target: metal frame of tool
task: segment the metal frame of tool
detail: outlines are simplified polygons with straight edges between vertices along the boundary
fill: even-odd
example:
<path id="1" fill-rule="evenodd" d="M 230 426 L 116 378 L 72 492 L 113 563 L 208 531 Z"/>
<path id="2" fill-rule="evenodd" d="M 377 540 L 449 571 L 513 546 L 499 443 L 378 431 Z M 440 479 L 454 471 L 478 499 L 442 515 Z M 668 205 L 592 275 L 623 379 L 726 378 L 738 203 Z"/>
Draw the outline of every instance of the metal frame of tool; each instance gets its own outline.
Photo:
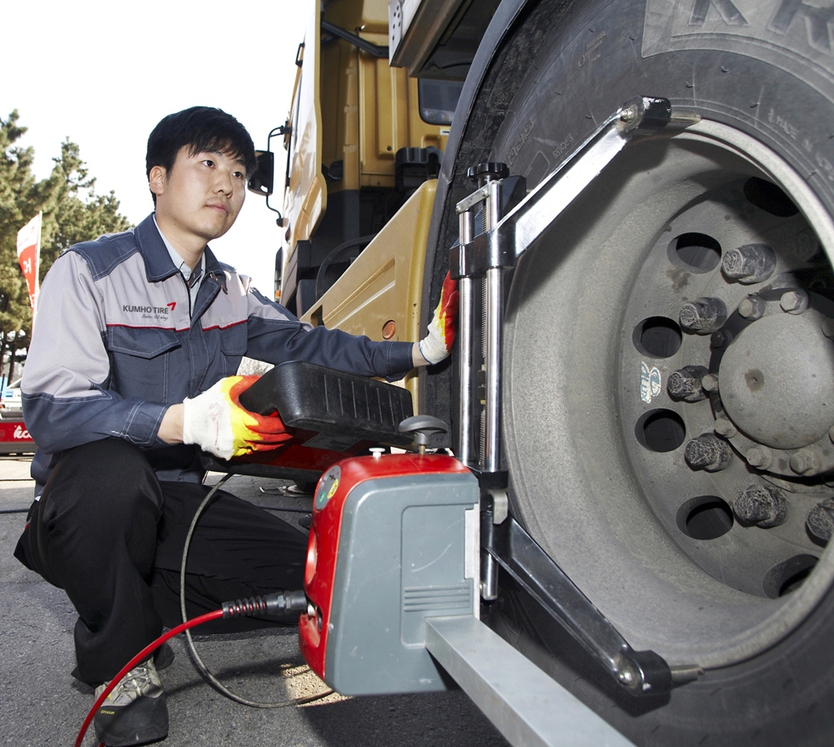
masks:
<path id="1" fill-rule="evenodd" d="M 481 487 L 481 597 L 493 601 L 497 595 L 498 565 L 511 575 L 628 692 L 639 695 L 668 691 L 674 683 L 697 677 L 697 667 L 679 667 L 673 672 L 663 658 L 652 651 L 634 651 L 624 638 L 510 514 L 507 492 L 508 478 L 502 462 L 501 409 L 504 296 L 504 275 L 567 207 L 584 190 L 634 137 L 655 132 L 669 126 L 686 126 L 699 120 L 690 112 L 673 111 L 669 100 L 642 96 L 630 100 L 608 118 L 570 157 L 510 210 L 504 208 L 508 168 L 501 163 L 483 163 L 469 169 L 469 176 L 477 181 L 477 189 L 457 204 L 461 240 L 451 250 L 451 274 L 459 280 L 460 303 L 459 324 L 459 459 L 478 476 Z M 480 232 L 474 228 L 480 217 Z"/>

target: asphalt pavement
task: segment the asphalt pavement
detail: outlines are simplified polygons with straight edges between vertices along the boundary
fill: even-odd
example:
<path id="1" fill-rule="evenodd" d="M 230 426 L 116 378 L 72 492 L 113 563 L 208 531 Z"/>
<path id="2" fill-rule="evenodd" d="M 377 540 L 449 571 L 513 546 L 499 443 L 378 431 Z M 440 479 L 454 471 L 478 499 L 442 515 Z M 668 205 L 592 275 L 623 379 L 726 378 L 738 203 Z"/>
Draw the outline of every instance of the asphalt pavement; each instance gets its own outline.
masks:
<path id="1" fill-rule="evenodd" d="M 236 703 L 208 685 L 194 666 L 181 636 L 171 640 L 177 658 L 160 674 L 169 700 L 170 726 L 166 747 L 201 745 L 293 746 L 504 747 L 508 744 L 461 690 L 433 694 L 348 698 L 335 693 L 302 705 L 292 701 L 326 693 L 328 688 L 307 667 L 299 650 L 295 627 L 244 634 L 194 637 L 199 656 L 225 686 L 245 700 L 281 705 L 267 709 Z M 29 456 L 1 456 L 0 465 L 0 639 L 0 744 L 28 747 L 43 745 L 72 745 L 94 699 L 91 690 L 72 678 L 74 610 L 64 594 L 18 563 L 12 553 L 30 504 L 33 484 L 29 477 Z M 294 524 L 310 509 L 310 498 L 297 495 L 286 483 L 236 475 L 224 489 L 269 508 Z M 97 745 L 90 728 L 83 745 Z"/>

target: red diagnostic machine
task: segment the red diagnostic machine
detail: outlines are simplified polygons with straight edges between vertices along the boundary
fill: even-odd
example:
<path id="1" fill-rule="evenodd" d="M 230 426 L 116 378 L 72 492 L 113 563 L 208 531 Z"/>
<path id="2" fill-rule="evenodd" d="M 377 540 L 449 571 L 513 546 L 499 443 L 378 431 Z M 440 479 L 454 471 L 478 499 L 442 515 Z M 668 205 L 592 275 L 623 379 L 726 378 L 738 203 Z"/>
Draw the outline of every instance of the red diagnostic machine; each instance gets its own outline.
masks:
<path id="1" fill-rule="evenodd" d="M 315 495 L 305 574 L 308 610 L 300 619 L 300 641 L 303 654 L 313 670 L 339 693 L 351 695 L 443 690 L 448 686 L 447 676 L 425 649 L 425 620 L 426 616 L 478 615 L 479 605 L 479 490 L 476 478 L 457 459 L 442 455 L 401 454 L 350 458 L 333 465 L 320 479 Z"/>

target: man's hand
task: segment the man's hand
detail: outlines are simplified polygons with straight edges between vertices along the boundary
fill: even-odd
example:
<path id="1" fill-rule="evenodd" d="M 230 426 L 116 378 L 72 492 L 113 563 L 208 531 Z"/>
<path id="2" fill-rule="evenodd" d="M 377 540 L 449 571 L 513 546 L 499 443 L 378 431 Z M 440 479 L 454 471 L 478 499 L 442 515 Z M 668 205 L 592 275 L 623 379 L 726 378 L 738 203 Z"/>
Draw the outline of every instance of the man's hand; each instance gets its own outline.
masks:
<path id="1" fill-rule="evenodd" d="M 450 354 L 455 338 L 459 296 L 457 288 L 457 281 L 452 279 L 448 271 L 442 287 L 440 299 L 428 328 L 428 335 L 418 343 L 420 355 L 431 365 L 439 363 Z"/>
<path id="2" fill-rule="evenodd" d="M 193 398 L 186 398 L 183 403 L 183 443 L 198 445 L 204 450 L 224 459 L 247 454 L 257 451 L 276 449 L 291 438 L 278 415 L 262 416 L 244 409 L 239 402 L 240 394 L 257 380 L 258 376 L 233 376 L 222 379 L 208 390 Z"/>

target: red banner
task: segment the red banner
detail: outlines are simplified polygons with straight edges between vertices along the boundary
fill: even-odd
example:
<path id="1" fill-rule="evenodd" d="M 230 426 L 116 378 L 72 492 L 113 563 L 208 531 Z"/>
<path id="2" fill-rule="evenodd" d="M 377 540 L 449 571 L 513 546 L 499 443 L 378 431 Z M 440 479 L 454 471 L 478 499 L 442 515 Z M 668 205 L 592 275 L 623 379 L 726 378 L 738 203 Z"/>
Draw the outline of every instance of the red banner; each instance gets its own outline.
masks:
<path id="1" fill-rule="evenodd" d="M 27 282 L 30 301 L 33 311 L 35 307 L 38 287 L 38 278 L 42 213 L 39 213 L 17 233 L 17 253 L 20 266 Z"/>

